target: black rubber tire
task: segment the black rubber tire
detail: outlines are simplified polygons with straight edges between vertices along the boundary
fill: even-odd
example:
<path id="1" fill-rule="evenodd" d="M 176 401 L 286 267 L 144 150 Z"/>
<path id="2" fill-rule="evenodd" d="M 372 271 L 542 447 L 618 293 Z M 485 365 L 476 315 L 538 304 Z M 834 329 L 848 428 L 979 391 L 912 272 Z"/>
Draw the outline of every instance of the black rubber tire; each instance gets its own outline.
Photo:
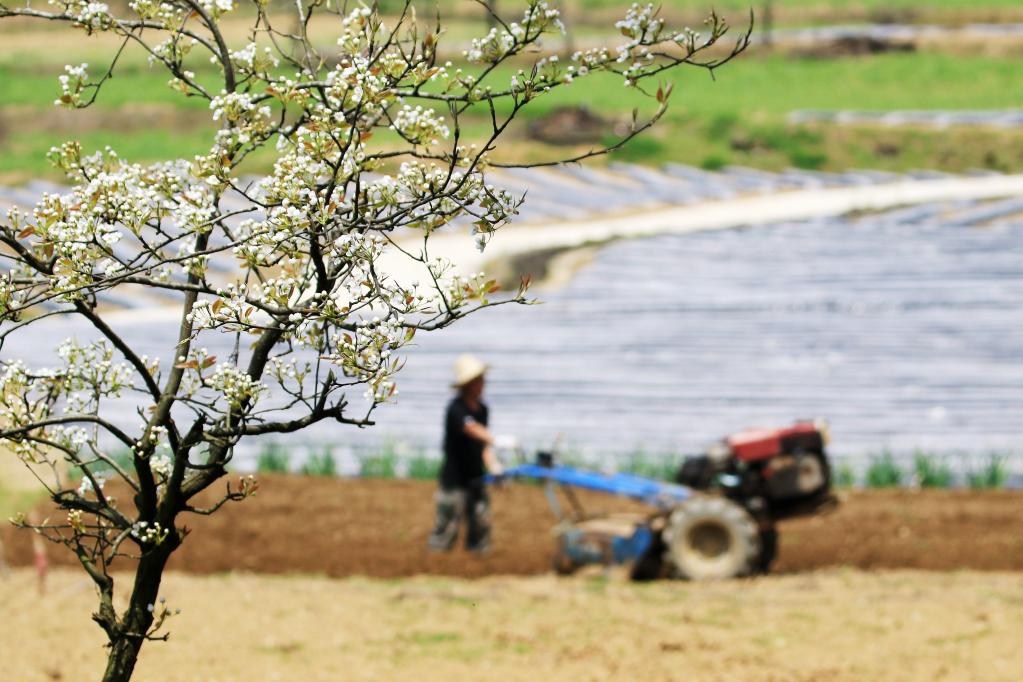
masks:
<path id="1" fill-rule="evenodd" d="M 778 549 L 778 540 L 779 536 L 776 528 L 773 527 L 760 530 L 759 537 L 760 537 L 761 549 L 757 567 L 757 573 L 764 575 L 768 574 L 773 563 L 777 557 Z"/>
<path id="2" fill-rule="evenodd" d="M 673 509 L 663 535 L 667 548 L 666 557 L 671 563 L 677 576 L 689 580 L 719 580 L 747 576 L 757 572 L 761 558 L 761 535 L 754 518 L 741 506 L 725 498 L 711 495 L 696 495 Z"/>

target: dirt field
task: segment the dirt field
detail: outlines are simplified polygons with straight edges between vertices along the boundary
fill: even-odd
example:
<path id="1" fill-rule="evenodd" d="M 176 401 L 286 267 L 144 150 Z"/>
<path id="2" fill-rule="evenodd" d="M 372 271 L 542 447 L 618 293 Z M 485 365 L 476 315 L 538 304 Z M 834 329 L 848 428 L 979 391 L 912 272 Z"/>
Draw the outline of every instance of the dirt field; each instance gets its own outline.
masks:
<path id="1" fill-rule="evenodd" d="M 540 487 L 512 484 L 492 492 L 495 532 L 493 552 L 481 558 L 458 551 L 441 556 L 426 551 L 424 543 L 432 522 L 434 484 L 420 481 L 353 480 L 261 475 L 261 489 L 254 499 L 226 507 L 214 516 L 189 518 L 184 523 L 193 530 L 170 564 L 176 570 L 197 573 L 243 570 L 272 573 L 320 573 L 337 577 L 359 575 L 389 578 L 423 574 L 469 577 L 544 573 L 549 569 L 552 546 L 550 531 L 554 521 Z M 934 570 L 1023 570 L 1023 492 L 925 491 L 862 491 L 848 493 L 837 511 L 827 516 L 789 521 L 781 525 L 781 548 L 775 571 L 782 573 L 807 571 L 826 567 L 849 566 L 866 569 L 911 568 Z M 3 524 L 0 534 L 6 544 L 8 559 L 17 566 L 30 564 L 29 536 Z M 587 508 L 613 510 L 629 508 L 629 503 L 599 494 L 583 497 Z M 50 552 L 54 563 L 69 563 L 71 556 L 55 547 Z"/>
<path id="2" fill-rule="evenodd" d="M 494 577 L 474 581 L 423 577 L 391 581 L 357 578 L 168 575 L 163 592 L 170 606 L 184 609 L 170 624 L 170 642 L 147 644 L 135 679 L 154 682 L 433 680 L 660 680 L 829 681 L 1016 681 L 1023 666 L 1023 575 L 1016 573 L 863 572 L 844 568 L 819 572 L 713 584 L 660 583 L 631 585 L 620 576 Z M 4 681 L 41 682 L 96 679 L 104 663 L 100 632 L 88 617 L 96 598 L 79 572 L 57 571 L 45 600 L 35 595 L 30 569 L 20 569 L 0 585 L 0 638 Z"/>
<path id="3" fill-rule="evenodd" d="M 551 517 L 539 487 L 511 485 L 494 492 L 495 549 L 486 557 L 429 554 L 423 545 L 431 521 L 433 484 L 413 481 L 361 481 L 265 476 L 258 497 L 209 517 L 188 521 L 193 531 L 175 560 L 161 593 L 184 614 L 171 620 L 171 641 L 147 645 L 136 679 L 156 682 L 298 680 L 729 680 L 771 681 L 812 680 L 1017 680 L 1023 663 L 1023 524 L 1020 492 L 872 491 L 850 493 L 835 514 L 785 523 L 776 576 L 715 584 L 627 583 L 621 570 L 607 574 L 596 568 L 562 580 L 549 573 Z M 96 605 L 92 587 L 80 571 L 58 568 L 51 574 L 45 598 L 37 594 L 32 569 L 19 568 L 0 582 L 0 677 L 18 682 L 94 679 L 103 665 L 102 634 L 87 616 Z M 4 528 L 8 557 L 23 565 L 30 559 L 27 535 Z M 595 495 L 584 498 L 588 506 L 610 510 L 629 506 L 620 501 Z M 54 563 L 68 563 L 54 548 Z M 293 576 L 253 575 L 252 570 Z M 353 577 L 337 580 L 308 573 Z"/>

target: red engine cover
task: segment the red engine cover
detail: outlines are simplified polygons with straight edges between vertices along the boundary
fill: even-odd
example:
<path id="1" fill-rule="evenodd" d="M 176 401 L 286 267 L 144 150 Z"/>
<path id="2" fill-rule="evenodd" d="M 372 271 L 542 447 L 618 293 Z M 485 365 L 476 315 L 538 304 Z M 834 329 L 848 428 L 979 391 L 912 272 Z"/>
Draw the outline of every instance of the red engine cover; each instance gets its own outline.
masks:
<path id="1" fill-rule="evenodd" d="M 817 427 L 811 422 L 799 422 L 791 426 L 782 428 L 750 428 L 728 437 L 726 441 L 735 457 L 744 461 L 756 461 L 766 459 L 782 453 L 782 440 L 792 435 L 816 433 Z"/>

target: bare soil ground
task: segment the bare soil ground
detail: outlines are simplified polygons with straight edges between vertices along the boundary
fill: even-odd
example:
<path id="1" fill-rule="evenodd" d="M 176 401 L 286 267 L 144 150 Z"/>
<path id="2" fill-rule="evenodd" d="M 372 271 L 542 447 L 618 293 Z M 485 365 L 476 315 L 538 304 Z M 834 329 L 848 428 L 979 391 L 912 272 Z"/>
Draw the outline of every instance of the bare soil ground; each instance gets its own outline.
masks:
<path id="1" fill-rule="evenodd" d="M 847 568 L 713 584 L 660 583 L 630 584 L 620 575 L 493 577 L 473 581 L 425 576 L 394 581 L 361 578 L 279 577 L 232 574 L 216 576 L 168 575 L 163 590 L 170 606 L 184 609 L 170 621 L 171 640 L 146 644 L 135 679 L 141 682 L 226 682 L 372 680 L 490 680 L 511 681 L 560 680 L 831 681 L 1016 681 L 1023 666 L 1023 573 L 864 572 Z M 0 579 L 0 638 L 4 681 L 37 682 L 97 679 L 104 663 L 101 632 L 88 618 L 96 600 L 84 575 L 64 569 L 54 573 L 46 598 L 36 595 L 30 569 L 19 569 L 7 580 Z"/>
<path id="2" fill-rule="evenodd" d="M 212 517 L 190 517 L 183 522 L 193 531 L 170 563 L 174 570 L 200 574 L 239 570 L 267 573 L 318 573 L 338 577 L 358 575 L 391 578 L 425 574 L 470 577 L 541 574 L 549 570 L 553 544 L 550 531 L 554 520 L 539 486 L 510 484 L 492 492 L 495 531 L 493 551 L 481 557 L 458 550 L 448 554 L 429 553 L 424 544 L 432 523 L 434 483 L 419 481 L 328 479 L 293 476 L 261 476 L 258 496 L 240 504 L 229 505 Z M 1023 571 L 1023 492 L 1004 491 L 874 490 L 843 493 L 843 501 L 836 512 L 824 516 L 793 520 L 781 524 L 781 548 L 774 572 L 789 573 L 839 566 L 873 569 L 911 568 L 942 571 L 964 569 L 991 571 Z M 0 534 L 12 565 L 29 565 L 32 558 L 28 534 L 3 525 Z M 613 511 L 641 508 L 616 498 L 593 494 L 582 497 L 587 509 Z M 49 552 L 55 564 L 71 564 L 73 557 L 55 546 Z M 128 494 L 114 488 L 113 493 L 130 505 Z"/>
<path id="3" fill-rule="evenodd" d="M 595 567 L 569 579 L 549 574 L 551 516 L 539 487 L 512 484 L 493 493 L 496 532 L 494 552 L 486 556 L 428 554 L 423 545 L 431 523 L 433 483 L 264 476 L 258 497 L 188 523 L 193 528 L 162 587 L 169 606 L 184 612 L 170 621 L 171 641 L 146 645 L 136 679 L 165 682 L 295 680 L 676 680 L 1013 680 L 1023 668 L 1023 521 L 1019 512 L 1023 495 L 1017 492 L 867 491 L 850 493 L 833 515 L 784 523 L 777 576 L 714 584 L 627 582 L 622 571 L 607 573 Z M 81 571 L 60 567 L 51 572 L 45 596 L 37 593 L 34 572 L 26 566 L 0 578 L 0 678 L 23 682 L 95 679 L 104 664 L 103 634 L 88 618 L 96 603 L 93 589 Z M 24 566 L 31 559 L 27 534 L 3 528 L 9 558 Z M 622 510 L 631 504 L 592 494 L 583 500 L 591 509 Z M 53 549 L 53 562 L 68 563 L 67 556 Z"/>

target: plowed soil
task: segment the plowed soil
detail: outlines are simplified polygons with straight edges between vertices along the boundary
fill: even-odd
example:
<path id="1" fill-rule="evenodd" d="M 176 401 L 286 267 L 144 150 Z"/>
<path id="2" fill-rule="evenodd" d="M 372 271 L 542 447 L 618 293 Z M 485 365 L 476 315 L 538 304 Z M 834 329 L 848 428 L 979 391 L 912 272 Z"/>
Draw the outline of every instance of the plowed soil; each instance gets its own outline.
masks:
<path id="1" fill-rule="evenodd" d="M 432 525 L 434 483 L 415 481 L 326 479 L 294 476 L 261 476 L 257 497 L 225 507 L 212 517 L 189 517 L 183 522 L 192 530 L 170 564 L 174 570 L 201 574 L 237 570 L 270 573 L 318 573 L 334 576 L 362 575 L 388 578 L 425 574 L 467 577 L 542 573 L 549 570 L 553 545 L 551 534 L 554 519 L 540 486 L 510 484 L 493 491 L 494 540 L 492 552 L 480 557 L 459 549 L 443 555 L 427 551 L 424 543 Z M 784 522 L 780 527 L 781 546 L 774 572 L 786 573 L 807 571 L 832 566 L 852 566 L 864 569 L 915 568 L 929 570 L 1023 570 L 1023 492 L 997 491 L 898 490 L 844 492 L 839 508 L 830 514 Z M 28 534 L 5 526 L 1 532 L 11 564 L 28 565 L 32 559 Z M 590 511 L 643 510 L 625 500 L 593 494 L 581 498 Z M 67 551 L 50 549 L 52 563 L 62 564 L 74 561 Z"/>

